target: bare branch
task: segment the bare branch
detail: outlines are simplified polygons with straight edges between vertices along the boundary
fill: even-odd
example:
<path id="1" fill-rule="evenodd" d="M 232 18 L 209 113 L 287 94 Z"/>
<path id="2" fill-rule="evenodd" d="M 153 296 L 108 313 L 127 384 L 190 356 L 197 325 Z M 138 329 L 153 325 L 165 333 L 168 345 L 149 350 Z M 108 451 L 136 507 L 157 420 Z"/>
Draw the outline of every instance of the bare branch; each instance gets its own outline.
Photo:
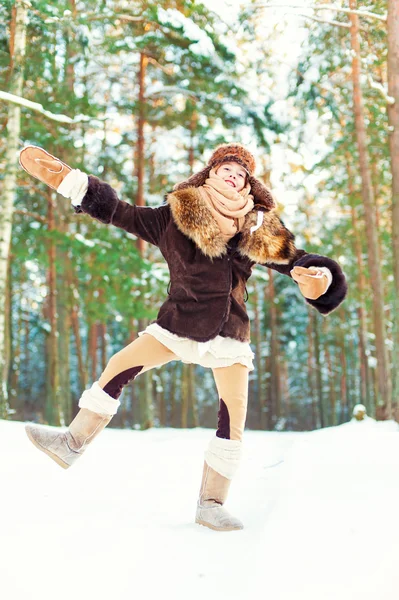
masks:
<path id="1" fill-rule="evenodd" d="M 347 8 L 343 8 L 332 4 L 317 5 L 313 4 L 305 7 L 296 5 L 288 4 L 263 4 L 261 5 L 254 5 L 251 8 L 259 9 L 287 7 L 292 8 L 298 8 L 300 9 L 307 8 L 315 10 L 333 10 L 338 12 L 342 12 L 350 14 L 356 14 L 363 17 L 381 20 L 387 22 L 387 13 L 383 14 L 374 13 L 369 11 L 359 10 L 355 10 Z"/>
<path id="2" fill-rule="evenodd" d="M 150 63 L 159 68 L 168 75 L 172 75 L 174 69 L 173 65 L 169 65 L 165 66 L 160 64 L 156 59 L 152 57 L 147 55 L 147 59 Z"/>
<path id="3" fill-rule="evenodd" d="M 37 221 L 42 223 L 46 225 L 48 223 L 47 222 L 46 218 L 42 217 L 42 216 L 32 212 L 25 210 L 16 209 L 12 212 L 18 214 L 30 217 Z"/>

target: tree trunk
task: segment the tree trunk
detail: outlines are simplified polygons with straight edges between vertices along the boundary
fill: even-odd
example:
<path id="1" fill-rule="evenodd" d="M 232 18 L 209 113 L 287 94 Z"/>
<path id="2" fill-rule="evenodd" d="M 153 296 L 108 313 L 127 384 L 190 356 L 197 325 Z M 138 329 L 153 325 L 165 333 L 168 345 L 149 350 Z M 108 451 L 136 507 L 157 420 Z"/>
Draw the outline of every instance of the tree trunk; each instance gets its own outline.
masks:
<path id="1" fill-rule="evenodd" d="M 259 309 L 259 300 L 258 285 L 255 280 L 254 294 L 253 294 L 254 318 L 255 344 L 256 383 L 256 403 L 255 407 L 256 421 L 262 430 L 266 428 L 265 413 L 263 402 L 262 383 L 262 369 L 261 346 L 261 327 Z"/>
<path id="2" fill-rule="evenodd" d="M 10 314 L 11 313 L 11 298 L 18 297 L 17 321 L 16 326 L 12 326 L 13 322 L 11 318 L 11 314 L 6 318 L 10 324 L 10 357 L 8 379 L 9 403 L 14 415 L 17 420 L 25 421 L 25 413 L 24 398 L 18 391 L 18 385 L 21 368 L 21 353 L 23 342 L 23 330 L 24 326 L 23 311 L 21 300 L 23 295 L 21 283 L 19 287 L 19 294 L 17 293 L 16 286 L 13 285 L 12 276 L 12 263 L 10 260 L 9 271 L 9 281 L 8 290 L 9 298 L 8 302 Z M 26 268 L 23 264 L 21 267 L 21 282 L 25 280 Z M 29 315 L 26 320 L 28 325 Z"/>
<path id="3" fill-rule="evenodd" d="M 271 380 L 271 359 L 270 355 L 266 356 L 264 361 L 265 369 L 265 411 L 264 409 L 265 416 L 266 430 L 273 430 L 273 421 L 272 423 L 273 415 L 272 399 Z M 270 353 L 270 347 L 269 350 Z"/>
<path id="4" fill-rule="evenodd" d="M 190 137 L 189 153 L 188 160 L 190 171 L 190 175 L 192 175 L 194 171 L 195 151 L 195 134 L 198 120 L 198 116 L 195 110 L 191 116 L 189 127 Z"/>
<path id="5" fill-rule="evenodd" d="M 334 427 L 337 423 L 336 412 L 336 400 L 335 379 L 335 375 L 334 370 L 332 364 L 331 352 L 327 334 L 328 329 L 327 320 L 324 320 L 322 325 L 323 329 L 323 336 L 325 340 L 325 354 L 327 367 L 329 388 L 329 414 L 330 412 L 329 424 Z"/>
<path id="6" fill-rule="evenodd" d="M 141 206 L 145 206 L 144 191 L 144 166 L 145 162 L 144 155 L 145 141 L 144 136 L 145 114 L 145 79 L 146 67 L 148 60 L 145 54 L 141 51 L 140 56 L 138 79 L 139 92 L 138 101 L 138 110 L 137 133 L 136 171 L 137 179 L 137 186 L 136 205 Z M 145 242 L 139 238 L 137 244 L 140 254 L 143 256 L 145 248 Z"/>
<path id="7" fill-rule="evenodd" d="M 1 198 L 0 241 L 0 380 L 0 418 L 7 418 L 8 412 L 8 391 L 7 386 L 8 372 L 6 340 L 6 294 L 8 263 L 10 248 L 13 210 L 18 166 L 17 154 L 19 149 L 20 127 L 20 106 L 10 103 L 8 109 L 7 132 L 7 140 L 5 144 L 4 163 L 5 167 Z M 15 0 L 12 12 L 10 47 L 11 66 L 10 73 L 9 93 L 19 96 L 22 95 L 24 75 L 24 66 L 26 42 L 26 33 L 29 3 L 22 0 Z"/>
<path id="8" fill-rule="evenodd" d="M 387 62 L 388 76 L 388 94 L 395 100 L 394 104 L 388 104 L 387 110 L 389 125 L 389 144 L 391 161 L 392 181 L 392 227 L 395 288 L 393 316 L 393 343 L 393 398 L 397 399 L 399 392 L 399 4 L 397 0 L 388 0 L 387 32 L 388 36 L 388 58 Z"/>
<path id="9" fill-rule="evenodd" d="M 279 354 L 278 329 L 277 320 L 277 309 L 275 301 L 274 275 L 272 270 L 268 268 L 269 277 L 268 294 L 269 298 L 270 322 L 271 337 L 270 340 L 270 357 L 272 405 L 273 409 L 272 415 L 273 423 L 275 424 L 281 416 L 281 382 L 280 377 Z"/>
<path id="10" fill-rule="evenodd" d="M 386 334 L 383 287 L 380 265 L 381 264 L 378 239 L 375 218 L 375 203 L 371 180 L 365 123 L 364 118 L 363 100 L 360 82 L 360 54 L 359 21 L 358 15 L 350 13 L 351 27 L 352 65 L 353 89 L 353 99 L 355 118 L 355 125 L 362 183 L 362 198 L 365 210 L 366 230 L 368 249 L 368 260 L 373 291 L 373 308 L 374 328 L 376 339 L 378 392 L 377 404 L 384 409 L 385 418 L 389 418 L 391 414 L 391 386 L 385 342 Z M 357 9 L 357 0 L 349 0 L 350 9 Z"/>
<path id="11" fill-rule="evenodd" d="M 48 369 L 45 414 L 46 422 L 53 425 L 60 425 L 63 420 L 60 397 L 59 372 L 59 357 L 58 344 L 57 301 L 56 252 L 55 241 L 50 238 L 48 244 L 48 291 L 47 316 L 50 328 L 47 343 L 47 361 Z M 48 203 L 48 229 L 50 233 L 55 230 L 54 214 L 53 191 L 48 187 L 46 191 Z"/>
<path id="12" fill-rule="evenodd" d="M 314 375 L 314 367 L 315 363 L 314 354 L 313 331 L 311 315 L 309 307 L 308 310 L 308 323 L 307 327 L 308 349 L 307 365 L 308 367 L 308 391 L 310 398 L 311 418 L 310 429 L 316 429 L 318 425 L 316 406 L 316 389 Z"/>
<path id="13" fill-rule="evenodd" d="M 133 380 L 133 382 L 130 386 L 130 413 L 128 418 L 130 423 L 131 427 L 133 427 L 139 422 L 139 418 L 140 386 L 140 377 L 137 379 Z M 130 335 L 129 344 L 136 339 L 138 330 L 136 325 L 136 321 L 131 317 L 129 327 Z"/>
<path id="14" fill-rule="evenodd" d="M 136 151 L 136 168 L 137 184 L 136 205 L 145 207 L 144 190 L 145 145 L 144 130 L 146 117 L 145 104 L 145 77 L 148 60 L 147 56 L 142 52 L 140 54 L 138 78 L 138 85 L 139 89 L 138 100 L 137 142 Z M 141 379 L 144 384 L 140 388 L 140 398 L 142 425 L 145 429 L 153 426 L 152 394 L 151 375 L 149 371 L 142 375 Z M 146 246 L 145 241 L 139 238 L 137 241 L 137 246 L 140 254 L 143 258 Z M 140 325 L 144 324 L 144 319 L 139 322 L 139 329 L 145 329 Z"/>
<path id="15" fill-rule="evenodd" d="M 158 374 L 158 380 L 156 384 L 157 403 L 158 407 L 159 419 L 159 423 L 161 427 L 167 427 L 168 423 L 167 416 L 167 410 L 165 388 L 166 388 L 165 383 L 165 371 L 163 368 Z"/>
<path id="16" fill-rule="evenodd" d="M 357 261 L 357 289 L 359 297 L 358 303 L 359 305 L 357 309 L 359 321 L 359 354 L 360 376 L 360 383 L 361 401 L 366 407 L 368 412 L 370 411 L 369 382 L 368 363 L 366 339 L 367 339 L 367 319 L 364 299 L 366 290 L 366 283 L 362 253 L 362 248 L 359 228 L 354 205 L 352 203 L 351 211 L 352 223 L 354 231 L 354 249 Z"/>
<path id="17" fill-rule="evenodd" d="M 141 428 L 145 430 L 153 427 L 154 423 L 153 408 L 153 401 L 152 378 L 151 371 L 146 371 L 140 378 L 143 388 L 140 394 L 140 401 L 141 415 L 140 420 Z"/>
<path id="18" fill-rule="evenodd" d="M 182 428 L 187 428 L 188 424 L 188 399 L 189 395 L 188 384 L 188 365 L 183 363 L 182 367 L 181 388 L 181 419 L 180 423 Z"/>
<path id="19" fill-rule="evenodd" d="M 60 255 L 58 263 L 62 272 L 57 274 L 57 285 L 58 291 L 57 296 L 58 300 L 57 304 L 58 312 L 57 324 L 58 346 L 58 354 L 62 359 L 59 363 L 59 379 L 62 402 L 62 413 L 64 418 L 63 425 L 68 425 L 71 420 L 73 411 L 70 381 L 70 346 L 71 318 L 70 297 L 66 273 L 68 257 L 64 257 Z"/>
<path id="20" fill-rule="evenodd" d="M 104 323 L 100 323 L 98 324 L 100 344 L 101 354 L 101 370 L 104 371 L 107 365 L 107 341 L 106 324 Z"/>
<path id="21" fill-rule="evenodd" d="M 86 358 L 87 369 L 90 373 L 91 382 L 95 381 L 97 377 L 97 322 L 89 322 L 88 335 L 87 360 Z"/>
<path id="22" fill-rule="evenodd" d="M 68 280 L 68 287 L 70 291 L 71 319 L 72 328 L 75 340 L 76 352 L 78 364 L 78 369 L 80 385 L 83 392 L 86 389 L 88 381 L 88 373 L 85 367 L 83 356 L 82 341 L 80 333 L 79 314 L 77 301 L 75 297 L 75 294 L 77 287 L 72 274 L 71 263 L 67 274 Z"/>
<path id="23" fill-rule="evenodd" d="M 9 384 L 10 373 L 12 362 L 15 360 L 12 354 L 12 337 L 13 333 L 12 328 L 13 323 L 12 316 L 12 268 L 11 270 L 12 259 L 11 252 L 8 257 L 7 274 L 6 278 L 5 295 L 4 322 L 4 340 L 5 362 L 4 371 L 6 379 L 5 384 L 8 395 L 8 405 L 14 415 L 15 415 L 15 409 L 13 406 L 13 401 L 15 398 L 15 394 L 13 397 L 13 391 Z"/>
<path id="24" fill-rule="evenodd" d="M 342 323 L 340 331 L 339 348 L 339 353 L 341 369 L 340 386 L 340 396 L 341 400 L 340 413 L 340 423 L 344 423 L 348 419 L 349 415 L 348 410 L 348 394 L 347 371 L 346 349 L 345 340 L 345 335 L 343 327 L 345 323 L 345 314 L 346 313 L 342 312 Z"/>
<path id="25" fill-rule="evenodd" d="M 313 328 L 314 354 L 315 360 L 314 360 L 316 380 L 316 388 L 318 403 L 320 419 L 320 425 L 323 429 L 327 424 L 327 421 L 324 408 L 322 382 L 321 364 L 320 355 L 319 324 L 318 326 L 317 315 L 315 311 L 311 311 L 311 317 Z"/>
<path id="26" fill-rule="evenodd" d="M 357 262 L 357 288 L 359 300 L 358 299 L 359 335 L 359 354 L 360 376 L 360 382 L 361 402 L 365 405 L 368 412 L 371 410 L 369 391 L 369 380 L 367 350 L 367 317 L 365 305 L 366 283 L 365 271 L 362 254 L 362 237 L 364 234 L 363 227 L 360 231 L 360 224 L 357 215 L 354 199 L 356 194 L 353 185 L 354 175 L 350 167 L 351 161 L 351 157 L 349 153 L 347 155 L 347 162 L 349 193 L 351 199 L 351 217 L 354 234 L 353 239 L 354 252 Z"/>
<path id="27" fill-rule="evenodd" d="M 281 386 L 282 406 L 282 410 L 281 410 L 283 418 L 284 418 L 285 428 L 290 419 L 291 413 L 290 393 L 289 386 L 289 370 L 287 361 L 283 361 L 281 365 Z"/>
<path id="28" fill-rule="evenodd" d="M 189 398 L 191 414 L 191 423 L 192 427 L 199 427 L 198 407 L 197 402 L 197 396 L 195 392 L 196 390 L 195 369 L 195 365 L 190 363 L 188 370 L 189 392 Z"/>
<path id="29" fill-rule="evenodd" d="M 72 326 L 72 312 L 71 307 L 72 299 L 70 291 L 70 284 L 68 274 L 72 269 L 70 253 L 56 247 L 55 250 L 57 258 L 58 271 L 56 275 L 57 301 L 57 325 L 58 347 L 58 355 L 63 359 L 58 363 L 59 373 L 59 380 L 61 399 L 61 412 L 63 416 L 62 425 L 68 425 L 73 415 L 72 401 L 70 379 L 70 342 Z M 68 232 L 70 219 L 68 214 L 70 209 L 68 203 L 62 202 L 57 202 L 57 211 L 58 219 L 56 224 L 58 230 L 65 234 Z"/>
<path id="30" fill-rule="evenodd" d="M 176 368 L 176 364 L 171 364 L 168 370 L 169 378 L 168 392 L 167 413 L 167 426 L 174 427 L 175 425 L 176 403 L 175 395 L 176 375 L 177 377 Z"/>

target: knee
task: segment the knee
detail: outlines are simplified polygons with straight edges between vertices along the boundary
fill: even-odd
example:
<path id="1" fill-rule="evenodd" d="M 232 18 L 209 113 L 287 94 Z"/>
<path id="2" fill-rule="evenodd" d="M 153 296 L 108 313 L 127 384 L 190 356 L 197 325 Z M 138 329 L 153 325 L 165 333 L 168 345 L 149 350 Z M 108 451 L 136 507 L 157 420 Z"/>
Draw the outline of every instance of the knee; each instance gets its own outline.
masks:
<path id="1" fill-rule="evenodd" d="M 247 409 L 247 394 L 243 393 L 244 394 L 237 393 L 234 397 L 230 397 L 228 400 L 220 399 L 218 415 L 218 428 L 216 434 L 217 437 L 234 440 L 241 440 L 244 431 Z"/>
<path id="2" fill-rule="evenodd" d="M 118 399 L 122 392 L 123 387 L 129 383 L 139 374 L 143 367 L 144 366 L 137 366 L 122 370 L 115 368 L 115 362 L 112 363 L 114 369 L 116 373 L 106 384 L 103 389 L 107 393 L 114 398 Z M 109 364 L 110 364 L 114 357 L 111 357 Z"/>
<path id="3" fill-rule="evenodd" d="M 107 366 L 114 366 L 120 364 L 122 359 L 122 351 L 118 351 L 110 357 L 108 361 Z"/>

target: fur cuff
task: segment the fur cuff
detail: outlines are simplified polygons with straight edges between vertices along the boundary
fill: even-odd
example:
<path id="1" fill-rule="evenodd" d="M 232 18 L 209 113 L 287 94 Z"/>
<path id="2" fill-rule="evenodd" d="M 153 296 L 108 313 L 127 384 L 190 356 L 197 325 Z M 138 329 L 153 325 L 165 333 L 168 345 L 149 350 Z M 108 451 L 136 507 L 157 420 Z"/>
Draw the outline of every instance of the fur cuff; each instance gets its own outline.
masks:
<path id="1" fill-rule="evenodd" d="M 82 200 L 81 205 L 74 207 L 76 213 L 84 212 L 103 223 L 110 224 L 119 202 L 118 196 L 112 187 L 95 176 L 89 174 L 88 179 L 88 188 L 86 193 Z"/>
<path id="2" fill-rule="evenodd" d="M 330 270 L 332 277 L 332 281 L 325 293 L 315 300 L 305 298 L 306 302 L 314 307 L 322 314 L 328 314 L 337 308 L 345 298 L 347 293 L 347 284 L 345 276 L 341 268 L 337 262 L 329 258 L 315 254 L 307 254 L 295 262 L 293 266 L 312 267 L 317 268 L 326 267 Z"/>
<path id="3" fill-rule="evenodd" d="M 120 405 L 120 401 L 113 398 L 100 387 L 98 381 L 97 381 L 92 384 L 91 388 L 84 391 L 79 401 L 79 407 L 88 409 L 98 414 L 109 415 L 115 415 Z"/>
<path id="4" fill-rule="evenodd" d="M 72 169 L 63 180 L 57 189 L 57 192 L 67 198 L 69 198 L 74 206 L 79 206 L 87 191 L 88 187 L 88 175 L 78 169 Z"/>
<path id="5" fill-rule="evenodd" d="M 242 448 L 242 442 L 237 440 L 230 440 L 214 436 L 210 442 L 206 451 L 205 452 L 205 461 L 212 469 L 228 479 L 232 479 L 236 472 L 241 458 Z"/>

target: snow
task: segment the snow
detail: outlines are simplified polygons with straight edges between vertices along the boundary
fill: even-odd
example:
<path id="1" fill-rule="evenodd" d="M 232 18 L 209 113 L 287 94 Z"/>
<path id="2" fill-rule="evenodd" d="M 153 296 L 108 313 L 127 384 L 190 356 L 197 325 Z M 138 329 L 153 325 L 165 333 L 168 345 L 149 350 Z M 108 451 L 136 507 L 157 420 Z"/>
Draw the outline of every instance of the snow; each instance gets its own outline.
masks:
<path id="1" fill-rule="evenodd" d="M 164 9 L 158 5 L 158 16 L 159 22 L 165 26 L 169 25 L 177 29 L 182 28 L 185 37 L 193 41 L 190 45 L 190 50 L 195 54 L 211 58 L 216 61 L 218 60 L 213 43 L 207 33 L 203 30 L 190 19 L 184 16 L 179 10 L 171 8 Z M 218 62 L 221 63 L 220 59 Z"/>
<path id="2" fill-rule="evenodd" d="M 377 597 L 396 600 L 399 575 L 396 565 L 399 548 L 398 504 L 399 500 L 399 429 L 395 422 L 377 423 L 370 418 L 363 422 L 352 421 L 341 426 L 308 433 L 245 432 L 243 462 L 232 485 L 226 508 L 243 520 L 245 530 L 221 533 L 196 525 L 193 521 L 202 468 L 203 452 L 214 431 L 200 428 L 191 430 L 157 429 L 142 431 L 107 429 L 93 443 L 79 462 L 66 472 L 31 445 L 21 423 L 0 421 L 0 447 L 1 515 L 0 574 L 2 597 L 12 600 L 64 600 L 89 598 L 123 600 L 138 597 L 152 600 L 164 596 L 179 600 L 269 597 L 273 600 L 373 600 Z"/>

